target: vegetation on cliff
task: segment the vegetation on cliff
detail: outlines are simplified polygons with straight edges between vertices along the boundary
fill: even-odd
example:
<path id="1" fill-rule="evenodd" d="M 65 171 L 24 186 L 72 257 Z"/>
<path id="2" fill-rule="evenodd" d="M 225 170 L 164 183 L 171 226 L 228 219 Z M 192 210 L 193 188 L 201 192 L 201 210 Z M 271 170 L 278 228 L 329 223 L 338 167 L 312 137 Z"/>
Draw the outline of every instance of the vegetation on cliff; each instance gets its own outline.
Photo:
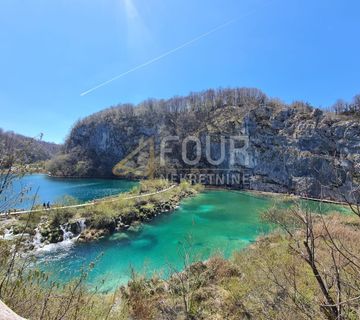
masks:
<path id="1" fill-rule="evenodd" d="M 347 102 L 342 99 L 337 100 L 335 104 L 331 108 L 337 113 L 335 114 L 360 117 L 360 94 L 359 94 L 355 96 L 354 97 L 351 102 Z"/>
<path id="2" fill-rule="evenodd" d="M 207 170 L 208 174 L 220 168 L 224 171 L 245 170 L 250 178 L 250 189 L 274 192 L 293 193 L 312 197 L 342 200 L 339 194 L 350 194 L 350 190 L 358 185 L 359 179 L 353 174 L 359 171 L 355 168 L 360 162 L 360 123 L 352 117 L 323 111 L 303 102 L 295 102 L 289 105 L 268 97 L 258 89 L 230 89 L 209 90 L 184 97 L 177 97 L 167 100 L 148 100 L 136 106 L 126 104 L 113 107 L 87 117 L 75 124 L 65 144 L 64 153 L 54 158 L 49 164 L 48 168 L 54 175 L 71 176 L 113 176 L 112 170 L 114 166 L 137 148 L 141 139 L 154 138 L 155 174 L 159 176 L 168 171 L 180 174 L 185 170 Z M 214 159 L 219 159 L 221 154 L 221 137 L 229 137 L 245 135 L 249 140 L 245 150 L 246 158 L 242 153 L 234 154 L 234 163 L 230 165 L 232 154 L 226 150 L 223 164 L 219 166 L 210 164 L 207 160 L 205 148 L 201 149 L 200 159 L 197 164 L 190 167 L 182 160 L 182 143 L 187 136 L 196 136 L 203 145 L 207 136 L 211 136 L 211 154 Z M 168 145 L 172 152 L 167 158 L 165 167 L 159 160 L 161 140 L 170 136 L 178 136 L 180 140 Z M 131 168 L 142 169 L 146 168 L 149 150 L 143 149 L 128 162 Z M 198 148 L 187 148 L 188 159 L 196 159 Z M 334 171 L 339 173 L 334 182 Z"/>
<path id="3" fill-rule="evenodd" d="M 212 131 L 225 132 L 227 128 L 218 125 L 215 120 L 224 114 L 220 111 L 228 107 L 236 107 L 240 114 L 262 105 L 269 100 L 264 93 L 257 89 L 237 88 L 239 89 L 227 89 L 209 90 L 198 93 L 192 93 L 186 97 L 177 96 L 168 100 L 149 99 L 137 105 L 129 104 L 120 104 L 89 116 L 77 122 L 72 129 L 70 134 L 65 143 L 65 152 L 52 160 L 48 165 L 48 169 L 53 175 L 74 176 L 111 176 L 113 166 L 120 160 L 136 148 L 138 143 L 141 138 L 154 136 L 159 137 L 167 135 L 178 135 L 182 137 L 191 134 L 197 134 L 207 129 L 208 125 L 212 126 Z M 233 113 L 233 126 L 237 124 L 236 113 Z"/>

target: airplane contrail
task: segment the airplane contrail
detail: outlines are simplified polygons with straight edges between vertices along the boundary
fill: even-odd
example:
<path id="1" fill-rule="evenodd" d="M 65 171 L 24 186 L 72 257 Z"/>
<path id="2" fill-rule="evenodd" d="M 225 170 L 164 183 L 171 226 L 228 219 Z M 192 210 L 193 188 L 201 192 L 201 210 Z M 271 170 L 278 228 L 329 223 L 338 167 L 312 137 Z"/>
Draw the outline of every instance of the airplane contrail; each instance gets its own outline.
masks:
<path id="1" fill-rule="evenodd" d="M 84 96 L 100 88 L 109 84 L 114 81 L 127 75 L 138 70 L 150 65 L 188 46 L 214 33 L 224 28 L 240 19 L 255 13 L 255 10 L 247 13 L 238 18 L 232 19 L 192 39 L 175 48 L 168 51 L 148 61 L 126 71 L 110 79 L 95 86 L 88 90 L 81 93 L 80 96 Z"/>

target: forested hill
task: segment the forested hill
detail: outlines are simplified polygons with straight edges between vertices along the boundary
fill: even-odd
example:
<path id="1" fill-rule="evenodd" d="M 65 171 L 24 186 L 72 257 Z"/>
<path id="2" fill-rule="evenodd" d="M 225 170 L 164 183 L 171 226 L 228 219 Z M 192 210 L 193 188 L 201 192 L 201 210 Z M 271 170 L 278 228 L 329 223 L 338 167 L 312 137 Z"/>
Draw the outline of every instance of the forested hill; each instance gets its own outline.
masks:
<path id="1" fill-rule="evenodd" d="M 221 169 L 231 171 L 245 168 L 250 175 L 251 189 L 279 192 L 291 192 L 315 197 L 338 198 L 340 192 L 348 192 L 359 182 L 360 144 L 360 122 L 349 115 L 339 115 L 317 109 L 305 102 L 295 102 L 289 105 L 268 97 L 258 89 L 237 88 L 212 90 L 191 94 L 185 97 L 176 97 L 166 100 L 149 99 L 138 105 L 124 104 L 109 108 L 85 118 L 75 124 L 65 144 L 63 153 L 52 160 L 48 168 L 54 175 L 71 176 L 102 176 L 112 177 L 112 167 L 136 148 L 140 140 L 151 137 L 155 138 L 155 156 L 159 156 L 161 138 L 168 136 L 180 136 L 180 143 L 172 147 L 171 161 L 166 163 L 166 169 L 172 169 L 181 173 L 187 167 L 181 160 L 181 140 L 190 135 L 198 137 L 203 144 L 206 136 L 212 136 L 211 153 L 213 159 L 219 159 L 221 151 L 221 136 L 235 136 L 244 134 L 249 137 L 246 164 L 243 157 L 235 155 L 235 164 L 228 167 L 229 153 Z M 134 168 L 146 168 L 148 153 L 145 149 L 135 156 L 130 163 Z M 196 166 L 199 170 L 214 169 L 206 161 L 203 148 L 200 161 Z M 188 150 L 190 159 L 196 158 L 196 148 Z M 157 167 L 158 172 L 165 168 Z"/>
<path id="2" fill-rule="evenodd" d="M 42 141 L 41 137 L 37 138 L 33 138 L 24 136 L 10 131 L 5 131 L 0 128 L 0 150 L 4 149 L 7 153 L 11 148 L 11 152 L 18 154 L 22 153 L 22 156 L 27 164 L 34 163 L 51 159 L 55 154 L 59 153 L 61 149 L 61 145 L 53 143 Z"/>

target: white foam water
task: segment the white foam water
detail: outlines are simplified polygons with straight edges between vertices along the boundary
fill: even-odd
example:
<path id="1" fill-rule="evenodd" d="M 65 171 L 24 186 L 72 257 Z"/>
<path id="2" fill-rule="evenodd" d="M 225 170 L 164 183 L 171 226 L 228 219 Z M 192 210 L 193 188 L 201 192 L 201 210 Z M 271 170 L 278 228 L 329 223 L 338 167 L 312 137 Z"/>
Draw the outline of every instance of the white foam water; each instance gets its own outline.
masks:
<path id="1" fill-rule="evenodd" d="M 7 240 L 12 240 L 14 238 L 13 229 L 14 228 L 7 229 L 7 227 L 4 231 L 4 235 L 2 236 L 0 236 L 0 239 Z"/>
<path id="2" fill-rule="evenodd" d="M 34 244 L 36 251 L 37 254 L 46 253 L 57 251 L 63 251 L 63 254 L 58 256 L 59 259 L 65 255 L 66 255 L 68 250 L 73 246 L 80 235 L 86 228 L 85 219 L 80 219 L 76 222 L 79 224 L 80 229 L 80 233 L 76 236 L 70 231 L 66 231 L 66 226 L 62 225 L 60 225 L 60 229 L 62 230 L 63 234 L 63 241 L 57 243 L 42 245 L 35 246 L 35 244 Z M 37 229 L 37 234 L 39 233 L 40 237 L 41 237 L 40 233 Z M 41 242 L 41 238 L 40 239 L 40 244 Z"/>
<path id="3" fill-rule="evenodd" d="M 60 242 L 47 244 L 37 248 L 36 249 L 35 253 L 37 254 L 46 253 L 52 252 L 65 250 L 66 251 L 72 247 L 75 241 L 73 240 L 75 239 L 70 239 Z"/>
<path id="4" fill-rule="evenodd" d="M 81 219 L 78 221 L 80 228 L 80 233 L 82 233 L 86 228 L 85 219 Z"/>
<path id="5" fill-rule="evenodd" d="M 36 232 L 35 235 L 33 239 L 33 244 L 35 249 L 37 249 L 41 247 L 42 241 L 41 243 L 42 237 L 42 236 L 38 227 L 37 229 L 36 227 L 35 232 Z"/>
<path id="6" fill-rule="evenodd" d="M 62 230 L 63 234 L 63 241 L 67 241 L 72 239 L 74 236 L 74 235 L 71 231 L 67 231 L 63 225 L 60 225 L 60 229 Z"/>

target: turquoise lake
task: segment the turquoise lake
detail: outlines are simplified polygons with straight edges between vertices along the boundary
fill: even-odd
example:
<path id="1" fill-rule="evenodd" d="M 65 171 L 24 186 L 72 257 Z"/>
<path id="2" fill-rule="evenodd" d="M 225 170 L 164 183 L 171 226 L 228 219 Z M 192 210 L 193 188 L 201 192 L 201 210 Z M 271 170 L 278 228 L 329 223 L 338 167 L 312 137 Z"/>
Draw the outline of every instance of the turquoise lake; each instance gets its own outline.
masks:
<path id="1" fill-rule="evenodd" d="M 194 260 L 203 260 L 217 252 L 229 258 L 233 251 L 243 248 L 253 241 L 260 235 L 268 231 L 269 227 L 259 223 L 259 213 L 271 204 L 270 200 L 266 198 L 253 196 L 245 193 L 226 191 L 208 191 L 182 202 L 181 206 L 173 212 L 160 215 L 150 223 L 144 225 L 137 231 L 122 233 L 117 233 L 100 241 L 63 247 L 59 246 L 55 251 L 40 253 L 39 259 L 41 267 L 59 279 L 66 281 L 79 274 L 80 268 L 96 261 L 95 268 L 90 274 L 88 281 L 89 285 L 99 285 L 104 280 L 101 290 L 106 291 L 114 289 L 120 284 L 125 284 L 129 279 L 131 266 L 138 272 L 143 272 L 149 275 L 156 271 L 166 278 L 169 270 L 174 268 L 181 270 L 183 266 L 182 252 L 184 247 L 192 251 Z"/>
<path id="2" fill-rule="evenodd" d="M 32 204 L 34 196 L 37 195 L 36 200 L 36 204 L 41 204 L 44 202 L 53 204 L 56 202 L 62 202 L 64 196 L 70 196 L 82 202 L 113 195 L 123 192 L 127 192 L 133 187 L 137 185 L 136 181 L 101 179 L 69 179 L 53 178 L 43 174 L 35 174 L 31 175 L 27 175 L 14 183 L 14 188 L 15 192 L 27 188 L 32 188 L 22 203 L 15 206 L 26 209 L 30 208 Z"/>
<path id="3" fill-rule="evenodd" d="M 166 278 L 171 270 L 182 270 L 184 261 L 182 257 L 185 248 L 188 252 L 192 252 L 192 261 L 208 259 L 211 255 L 218 253 L 228 258 L 236 251 L 246 247 L 259 236 L 269 232 L 271 226 L 261 223 L 260 214 L 273 203 L 273 198 L 264 196 L 257 196 L 251 193 L 236 191 L 213 190 L 204 192 L 194 197 L 182 201 L 178 209 L 170 213 L 163 213 L 150 222 L 137 229 L 123 233 L 117 233 L 99 241 L 83 244 L 66 241 L 59 244 L 46 246 L 36 253 L 37 258 L 36 263 L 42 269 L 50 273 L 51 277 L 62 282 L 70 280 L 79 275 L 81 268 L 86 267 L 95 261 L 95 266 L 89 276 L 87 283 L 90 287 L 98 286 L 102 292 L 112 291 L 119 285 L 124 284 L 130 279 L 131 269 L 149 275 L 157 273 Z M 66 195 L 78 198 L 81 202 L 129 191 L 137 182 L 119 180 L 83 179 L 62 180 L 50 178 L 45 175 L 30 175 L 23 178 L 21 184 L 31 186 L 33 191 L 38 188 L 39 202 L 46 201 L 54 202 Z M 332 205 L 321 205 L 324 212 L 334 209 Z M 315 202 L 306 202 L 314 208 L 319 211 L 319 204 Z"/>
<path id="4" fill-rule="evenodd" d="M 269 225 L 260 222 L 260 214 L 273 203 L 271 198 L 259 196 L 244 192 L 220 191 L 207 191 L 195 197 L 184 200 L 178 209 L 171 213 L 165 213 L 159 216 L 149 223 L 142 225 L 140 229 L 123 233 L 117 233 L 107 238 L 91 243 L 60 246 L 39 253 L 39 266 L 61 281 L 67 281 L 78 275 L 81 268 L 95 261 L 95 267 L 88 279 L 88 283 L 91 287 L 100 286 L 100 291 L 111 291 L 121 284 L 125 284 L 130 278 L 131 268 L 146 275 L 157 273 L 166 278 L 171 270 L 182 270 L 184 261 L 182 257 L 183 249 L 192 252 L 192 261 L 203 260 L 217 253 L 229 258 L 235 250 L 239 250 L 247 246 L 259 236 L 267 233 L 270 229 Z M 316 210 L 320 210 L 319 204 L 315 202 L 306 202 Z M 334 209 L 332 205 L 325 205 L 320 209 L 324 212 Z"/>

